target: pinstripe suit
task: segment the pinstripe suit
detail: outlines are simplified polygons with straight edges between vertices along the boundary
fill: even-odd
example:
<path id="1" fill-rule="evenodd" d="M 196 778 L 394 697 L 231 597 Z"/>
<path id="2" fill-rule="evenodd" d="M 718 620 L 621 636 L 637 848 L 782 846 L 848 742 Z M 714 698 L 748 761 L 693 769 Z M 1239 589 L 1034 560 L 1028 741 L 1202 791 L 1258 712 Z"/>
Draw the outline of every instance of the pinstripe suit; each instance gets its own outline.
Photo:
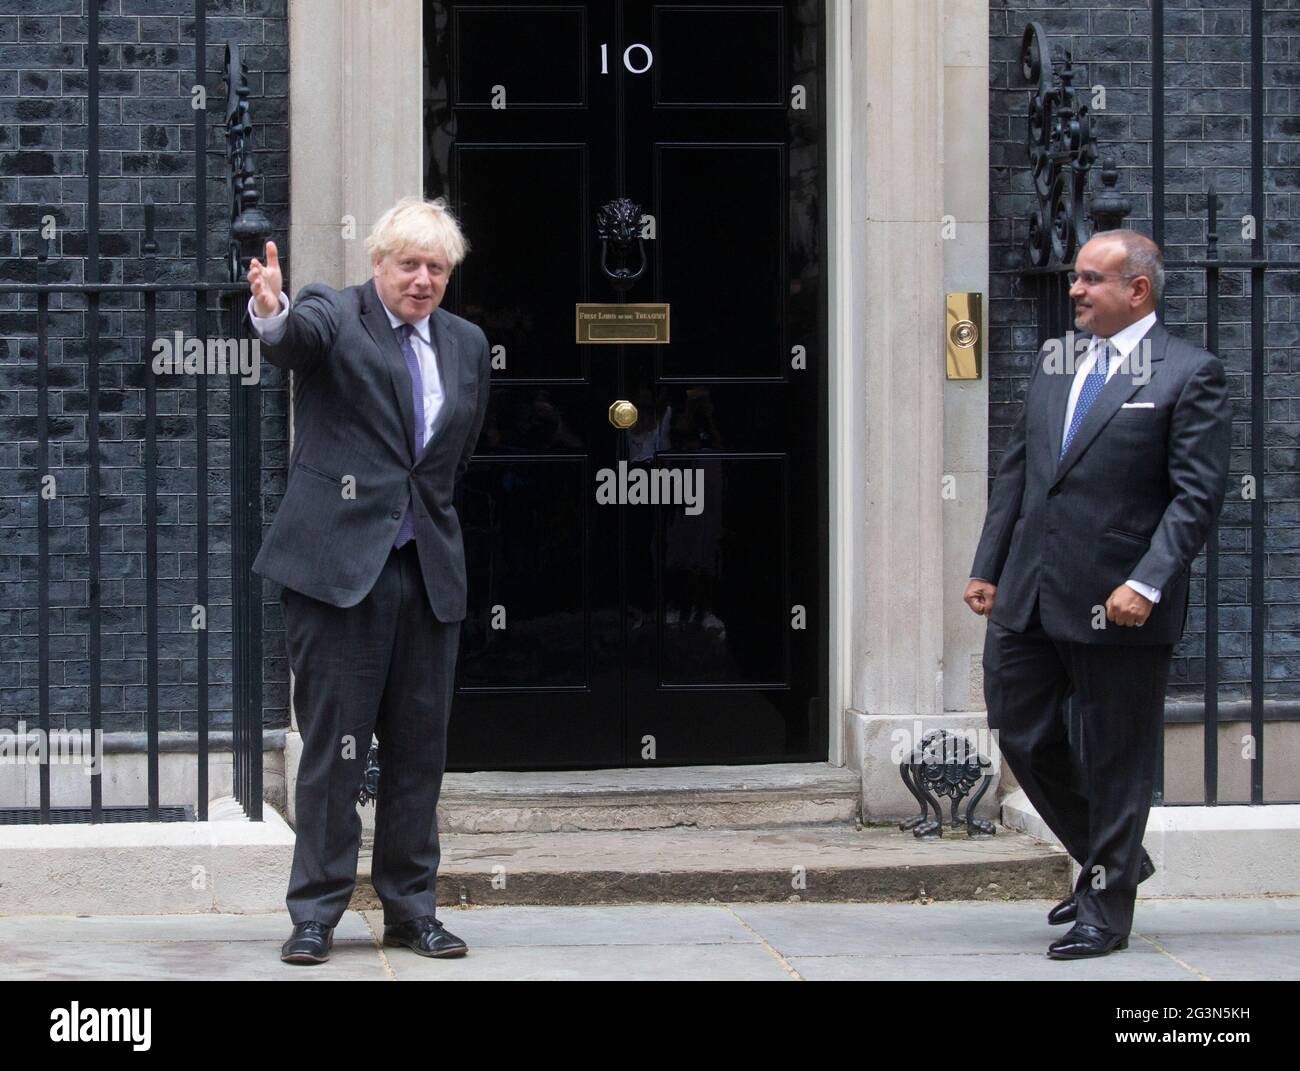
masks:
<path id="1" fill-rule="evenodd" d="M 1223 503 L 1228 467 L 1230 407 L 1224 369 L 1217 357 L 1171 335 L 1157 321 L 1146 335 L 1148 367 L 1135 360 L 1112 375 L 1088 410 L 1063 457 L 1061 451 L 1074 368 L 1054 360 L 1067 350 L 1069 337 L 1049 343 L 1039 353 L 1020 414 L 997 474 L 971 575 L 997 585 L 984 648 L 985 692 L 990 727 L 998 731 L 999 747 L 1034 806 L 1082 868 L 1076 891 L 1079 921 L 1122 936 L 1130 931 L 1161 731 L 1170 655 L 1185 626 L 1190 567 Z M 1143 626 L 1126 627 L 1104 620 L 1108 595 L 1132 578 L 1162 593 Z M 1062 703 L 1073 692 L 1082 711 L 1083 767 L 1077 771 L 1067 739 Z"/>

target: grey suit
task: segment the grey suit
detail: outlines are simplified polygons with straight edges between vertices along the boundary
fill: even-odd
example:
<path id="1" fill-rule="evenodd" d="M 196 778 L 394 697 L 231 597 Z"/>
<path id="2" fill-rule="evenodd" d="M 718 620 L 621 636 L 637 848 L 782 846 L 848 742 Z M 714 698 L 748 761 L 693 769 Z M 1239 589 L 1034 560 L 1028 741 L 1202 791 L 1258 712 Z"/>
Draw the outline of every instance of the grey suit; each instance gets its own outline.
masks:
<path id="1" fill-rule="evenodd" d="M 1173 644 L 1181 637 L 1186 615 L 1189 569 L 1223 503 L 1228 463 L 1230 408 L 1223 367 L 1214 355 L 1173 336 L 1157 321 L 1148 333 L 1150 360 L 1148 381 L 1141 383 L 1137 362 L 1120 366 L 1088 412 L 1065 457 L 1058 461 L 1072 374 L 1044 370 L 1046 347 L 1039 353 L 1021 412 L 998 471 L 971 575 L 998 584 L 992 620 L 1014 631 L 1023 631 L 1037 597 L 1045 631 L 1055 638 L 1091 644 Z M 1129 578 L 1161 590 L 1161 598 L 1142 627 L 1094 627 L 1094 609 Z"/>
<path id="2" fill-rule="evenodd" d="M 1227 478 L 1231 411 L 1223 366 L 1216 356 L 1171 335 L 1157 321 L 1148 332 L 1149 375 L 1143 383 L 1139 365 L 1121 365 L 1093 402 L 1064 457 L 1059 457 L 1074 368 L 1053 366 L 1051 345 L 1041 349 L 995 482 L 971 575 L 997 584 L 984 650 L 985 692 L 990 727 L 997 730 L 999 747 L 1032 803 L 1082 868 L 1076 889 L 1078 920 L 1121 935 L 1129 932 L 1163 721 L 1164 694 L 1171 653 L 1185 626 L 1190 567 L 1223 503 Z M 1162 594 L 1142 627 L 1105 622 L 1103 607 L 1111 593 L 1130 579 L 1156 587 Z M 1072 693 L 1081 712 L 1083 764 L 1077 771 L 1067 737 L 1062 704 Z"/>
<path id="3" fill-rule="evenodd" d="M 271 364 L 295 371 L 295 441 L 286 493 L 252 568 L 280 585 L 288 651 L 294 675 L 294 705 L 303 744 L 296 791 L 296 845 L 286 903 L 294 923 L 315 920 L 336 926 L 354 889 L 361 829 L 356 800 L 372 732 L 378 733 L 381 771 L 371 876 L 388 925 L 435 913 L 439 847 L 435 809 L 445 766 L 446 732 L 467 590 L 462 537 L 453 499 L 485 420 L 491 366 L 486 338 L 478 327 L 438 308 L 428 322 L 445 397 L 425 448 L 416 457 L 412 378 L 373 281 L 339 291 L 315 283 L 301 289 L 278 343 L 260 347 Z M 414 536 L 399 549 L 392 547 L 409 502 L 414 509 Z"/>
<path id="4" fill-rule="evenodd" d="M 438 420 L 420 458 L 414 458 L 414 414 L 410 378 L 398 343 L 372 281 L 338 291 L 316 283 L 303 287 L 292 307 L 285 333 L 276 345 L 261 344 L 261 351 L 273 365 L 296 372 L 294 400 L 296 438 L 286 492 L 253 566 L 256 572 L 294 590 L 339 607 L 355 606 L 373 587 L 392 545 L 409 499 L 415 502 L 415 538 L 430 604 L 441 622 L 462 621 L 466 612 L 466 583 L 460 526 L 453 504 L 454 485 L 465 471 L 485 418 L 491 365 L 486 338 L 480 328 L 439 308 L 429 319 L 445 396 Z M 341 494 L 346 476 L 355 477 L 356 499 Z"/>

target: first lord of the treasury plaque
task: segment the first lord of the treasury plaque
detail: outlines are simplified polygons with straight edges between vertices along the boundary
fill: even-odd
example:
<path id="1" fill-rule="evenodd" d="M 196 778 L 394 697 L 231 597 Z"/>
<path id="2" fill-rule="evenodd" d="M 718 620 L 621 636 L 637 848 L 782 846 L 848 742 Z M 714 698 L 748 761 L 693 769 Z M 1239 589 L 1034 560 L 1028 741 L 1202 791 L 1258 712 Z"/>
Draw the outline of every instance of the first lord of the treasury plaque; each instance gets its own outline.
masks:
<path id="1" fill-rule="evenodd" d="M 670 308 L 668 303 L 608 304 L 600 303 L 577 303 L 576 308 L 576 342 L 582 344 L 663 344 L 669 342 Z"/>

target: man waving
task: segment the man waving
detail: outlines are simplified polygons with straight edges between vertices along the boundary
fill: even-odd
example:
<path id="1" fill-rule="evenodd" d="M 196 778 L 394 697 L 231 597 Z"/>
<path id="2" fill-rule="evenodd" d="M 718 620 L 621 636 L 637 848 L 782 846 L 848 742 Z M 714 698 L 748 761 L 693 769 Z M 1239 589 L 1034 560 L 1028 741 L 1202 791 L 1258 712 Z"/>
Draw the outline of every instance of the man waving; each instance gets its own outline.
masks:
<path id="1" fill-rule="evenodd" d="M 315 283 L 304 287 L 291 307 L 282 291 L 277 247 L 267 243 L 267 264 L 251 261 L 249 312 L 270 363 L 295 373 L 295 437 L 285 495 L 252 568 L 280 584 L 297 719 L 304 743 L 296 790 L 297 839 L 286 903 L 295 926 L 281 953 L 287 963 L 319 963 L 328 958 L 333 931 L 353 892 L 361 829 L 356 803 L 372 731 L 377 732 L 382 780 L 378 794 L 372 878 L 385 910 L 385 945 L 404 945 L 426 956 L 463 956 L 467 946 L 436 919 L 435 878 L 440 857 L 435 808 L 444 771 L 448 715 L 467 591 L 462 536 L 453 498 L 486 418 L 490 369 L 488 342 L 479 327 L 438 308 L 452 272 L 469 250 L 457 223 L 443 203 L 407 197 L 380 217 L 367 241 L 374 278 L 339 291 Z"/>

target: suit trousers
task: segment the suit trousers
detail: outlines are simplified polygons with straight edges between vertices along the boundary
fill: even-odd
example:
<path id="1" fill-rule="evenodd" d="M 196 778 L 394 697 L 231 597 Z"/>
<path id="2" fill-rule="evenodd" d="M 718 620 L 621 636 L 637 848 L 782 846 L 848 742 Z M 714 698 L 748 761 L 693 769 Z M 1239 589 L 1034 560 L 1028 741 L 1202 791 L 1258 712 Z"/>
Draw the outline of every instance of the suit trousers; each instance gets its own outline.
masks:
<path id="1" fill-rule="evenodd" d="M 296 789 L 296 842 L 286 902 L 294 924 L 314 919 L 333 927 L 342 917 L 354 890 L 362 826 L 357 804 L 372 733 L 377 734 L 380 768 L 371 877 L 389 926 L 436 912 L 436 873 L 441 857 L 435 812 L 445 767 L 447 729 L 461 623 L 442 623 L 433 615 L 421 574 L 415 539 L 390 553 L 373 589 L 356 606 L 339 608 L 286 588 L 281 596 L 290 663 L 294 674 L 293 701 L 303 746 Z"/>
<path id="2" fill-rule="evenodd" d="M 1054 640 L 1043 632 L 1036 602 L 1025 631 L 1018 633 L 989 621 L 984 650 L 984 686 L 990 730 L 996 730 L 998 746 L 1035 809 L 1082 868 L 1076 884 L 1077 920 L 1121 936 L 1129 934 L 1144 851 L 1142 847 L 1162 737 L 1164 697 L 1173 645 L 1105 645 Z M 1072 751 L 1068 737 L 1064 701 L 1072 694 L 1080 713 L 1082 762 Z"/>

